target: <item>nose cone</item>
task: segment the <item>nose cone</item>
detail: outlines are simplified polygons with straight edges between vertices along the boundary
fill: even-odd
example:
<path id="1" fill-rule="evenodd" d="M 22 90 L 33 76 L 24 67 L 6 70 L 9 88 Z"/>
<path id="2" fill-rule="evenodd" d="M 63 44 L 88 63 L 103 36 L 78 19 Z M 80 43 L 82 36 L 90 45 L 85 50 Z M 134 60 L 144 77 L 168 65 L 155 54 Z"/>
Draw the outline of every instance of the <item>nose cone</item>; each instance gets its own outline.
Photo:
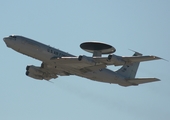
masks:
<path id="1" fill-rule="evenodd" d="M 8 48 L 9 46 L 9 38 L 8 37 L 4 37 L 3 39 L 7 46 Z"/>
<path id="2" fill-rule="evenodd" d="M 7 39 L 7 38 L 8 37 L 4 37 L 3 39 L 5 43 Z"/>

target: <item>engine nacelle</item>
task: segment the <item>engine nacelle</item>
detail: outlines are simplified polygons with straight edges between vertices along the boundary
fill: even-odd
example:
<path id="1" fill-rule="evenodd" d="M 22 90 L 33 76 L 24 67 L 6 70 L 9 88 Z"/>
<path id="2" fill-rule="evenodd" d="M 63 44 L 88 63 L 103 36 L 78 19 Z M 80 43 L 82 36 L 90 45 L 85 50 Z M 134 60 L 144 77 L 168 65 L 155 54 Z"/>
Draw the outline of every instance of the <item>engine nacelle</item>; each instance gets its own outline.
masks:
<path id="1" fill-rule="evenodd" d="M 26 69 L 28 72 L 38 75 L 43 75 L 43 73 L 40 69 L 40 67 L 38 67 L 31 65 L 32 66 L 27 66 Z"/>
<path id="2" fill-rule="evenodd" d="M 108 61 L 109 61 L 116 64 L 121 64 L 121 65 L 125 63 L 125 61 L 123 61 L 121 56 L 113 55 L 109 55 L 108 57 Z"/>
<path id="3" fill-rule="evenodd" d="M 27 76 L 40 80 L 46 79 L 44 80 L 49 80 L 53 78 L 55 78 L 59 77 L 54 74 L 50 74 L 43 71 L 42 68 L 31 65 L 32 66 L 27 66 L 26 69 L 27 70 L 26 73 Z"/>
<path id="4" fill-rule="evenodd" d="M 92 57 L 88 57 L 83 55 L 80 55 L 78 58 L 78 60 L 84 62 L 88 64 L 95 65 L 95 62 Z"/>
<path id="5" fill-rule="evenodd" d="M 43 77 L 42 76 L 31 73 L 28 71 L 26 71 L 26 75 L 35 79 L 42 80 L 43 80 Z"/>

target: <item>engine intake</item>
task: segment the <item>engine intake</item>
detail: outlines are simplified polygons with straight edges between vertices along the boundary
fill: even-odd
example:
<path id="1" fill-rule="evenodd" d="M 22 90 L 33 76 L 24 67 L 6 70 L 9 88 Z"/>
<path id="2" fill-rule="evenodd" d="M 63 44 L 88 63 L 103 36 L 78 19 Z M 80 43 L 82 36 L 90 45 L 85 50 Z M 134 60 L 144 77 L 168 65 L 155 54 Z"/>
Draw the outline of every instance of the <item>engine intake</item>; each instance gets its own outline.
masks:
<path id="1" fill-rule="evenodd" d="M 27 66 L 26 69 L 27 71 L 38 75 L 43 75 L 43 73 L 40 67 L 38 67 L 31 65 L 32 66 Z"/>

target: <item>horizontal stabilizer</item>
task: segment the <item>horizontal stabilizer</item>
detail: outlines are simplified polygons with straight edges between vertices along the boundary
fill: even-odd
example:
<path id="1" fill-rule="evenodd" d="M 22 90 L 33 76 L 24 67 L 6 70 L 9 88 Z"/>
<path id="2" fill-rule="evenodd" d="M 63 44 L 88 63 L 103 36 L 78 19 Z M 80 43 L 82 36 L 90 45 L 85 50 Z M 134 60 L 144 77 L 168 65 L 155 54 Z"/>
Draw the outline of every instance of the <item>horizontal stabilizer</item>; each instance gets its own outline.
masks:
<path id="1" fill-rule="evenodd" d="M 134 79 L 126 80 L 129 82 L 135 85 L 141 84 L 151 82 L 161 81 L 159 79 L 155 78 L 136 78 Z"/>

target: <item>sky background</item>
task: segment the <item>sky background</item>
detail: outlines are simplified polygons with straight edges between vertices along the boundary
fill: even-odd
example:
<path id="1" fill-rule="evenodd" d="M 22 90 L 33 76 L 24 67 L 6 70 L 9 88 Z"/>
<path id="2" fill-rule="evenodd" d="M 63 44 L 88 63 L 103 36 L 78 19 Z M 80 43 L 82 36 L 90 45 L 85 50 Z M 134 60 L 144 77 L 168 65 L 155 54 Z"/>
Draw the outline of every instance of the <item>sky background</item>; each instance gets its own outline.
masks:
<path id="1" fill-rule="evenodd" d="M 0 84 L 0 120 L 7 120 L 56 120 L 114 120 L 166 120 L 170 119 L 170 62 L 160 60 L 145 62 L 141 63 L 136 77 L 156 77 L 162 81 L 129 87 L 124 87 L 114 84 L 100 83 L 76 76 L 62 77 L 52 80 L 55 84 L 45 81 L 39 81 L 26 76 L 25 74 L 27 65 L 33 65 L 40 66 L 42 62 L 29 57 L 16 52 L 11 49 L 7 48 L 2 38 L 14 34 L 21 35 L 60 49 L 75 55 L 86 55 L 91 56 L 91 54 L 82 50 L 79 46 L 82 42 L 89 41 L 98 41 L 110 44 L 116 48 L 115 55 L 130 56 L 134 53 L 129 50 L 129 48 L 147 55 L 155 55 L 170 60 L 170 54 L 169 56 L 170 46 L 170 0 L 164 0 L 90 0 L 83 1 L 77 0 L 50 0 L 46 1 L 38 0 L 0 0 L 0 33 L 1 41 L 0 45 L 1 63 L 0 71 L 1 75 Z M 110 66 L 109 69 L 116 70 L 120 67 Z"/>

